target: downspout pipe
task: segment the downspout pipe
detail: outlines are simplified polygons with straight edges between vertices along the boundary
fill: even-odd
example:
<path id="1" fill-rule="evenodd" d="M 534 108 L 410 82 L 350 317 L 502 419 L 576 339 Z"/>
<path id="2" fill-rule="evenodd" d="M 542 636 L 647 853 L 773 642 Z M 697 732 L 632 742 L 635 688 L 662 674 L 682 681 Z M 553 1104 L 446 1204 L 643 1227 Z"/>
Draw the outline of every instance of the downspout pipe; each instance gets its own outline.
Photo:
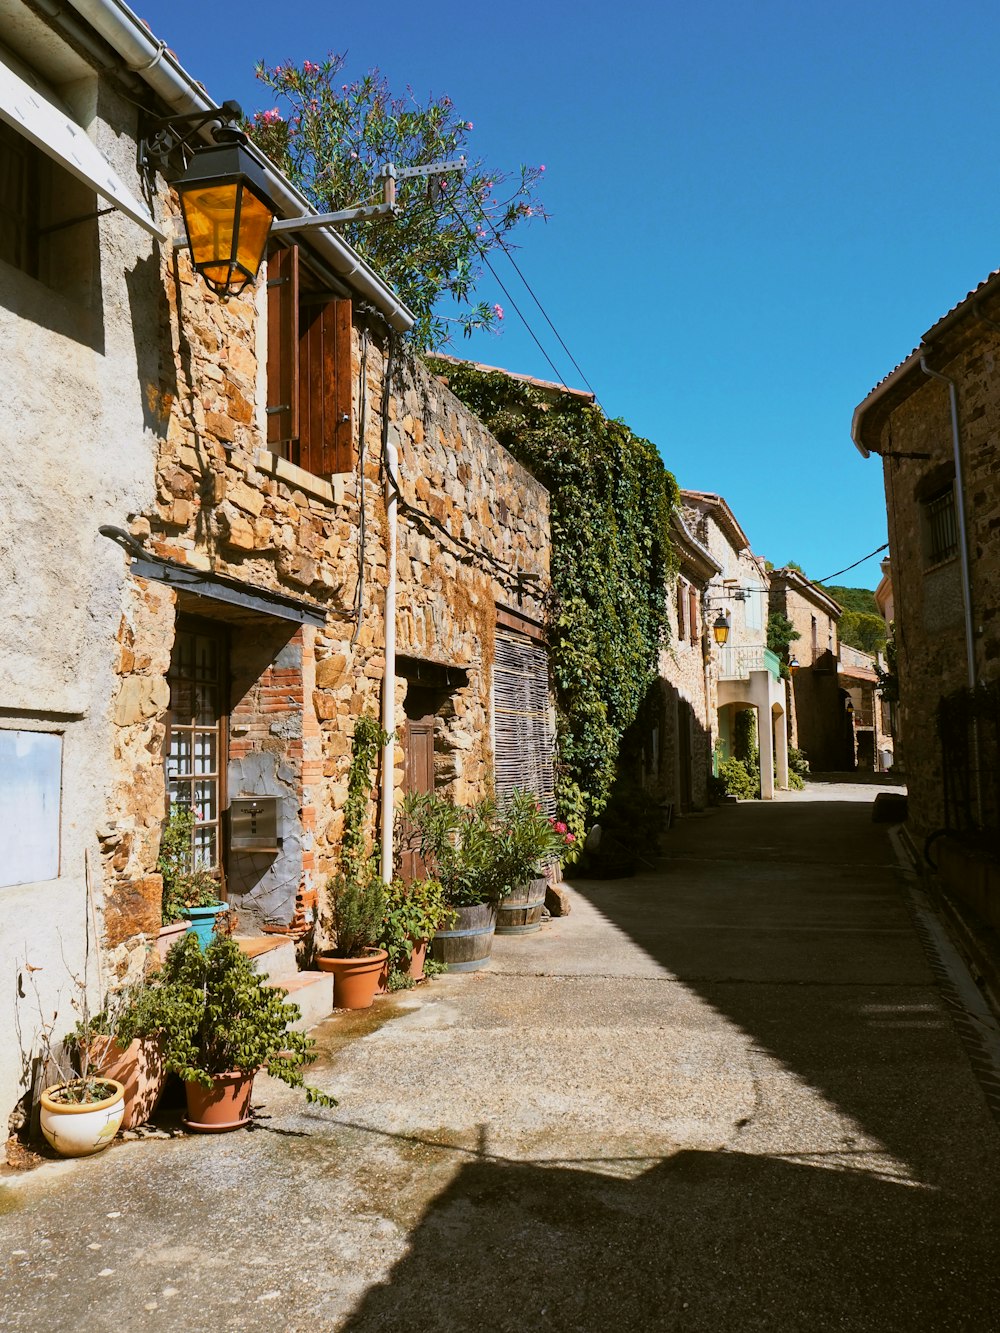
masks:
<path id="1" fill-rule="evenodd" d="M 950 404 L 955 481 L 957 496 L 958 537 L 962 583 L 968 684 L 970 689 L 976 689 L 976 673 L 970 575 L 965 507 L 965 496 L 961 454 L 957 390 L 954 380 L 930 367 L 925 356 L 920 356 L 920 368 L 925 374 L 948 385 Z"/>
<path id="2" fill-rule="evenodd" d="M 384 444 L 387 563 L 387 576 L 384 609 L 384 667 L 381 726 L 387 737 L 382 752 L 381 793 L 381 867 L 383 883 L 389 884 L 393 877 L 393 849 L 394 811 L 396 644 L 397 538 L 398 451 L 390 432 Z"/>

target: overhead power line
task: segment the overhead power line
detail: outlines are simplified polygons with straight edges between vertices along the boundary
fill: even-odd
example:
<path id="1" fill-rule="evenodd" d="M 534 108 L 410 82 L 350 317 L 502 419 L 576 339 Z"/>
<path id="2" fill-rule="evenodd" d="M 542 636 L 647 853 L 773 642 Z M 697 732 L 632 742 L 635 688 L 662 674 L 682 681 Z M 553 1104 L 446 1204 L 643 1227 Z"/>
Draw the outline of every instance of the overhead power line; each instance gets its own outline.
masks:
<path id="1" fill-rule="evenodd" d="M 452 200 L 449 196 L 446 201 L 452 213 L 463 228 L 480 254 L 484 262 L 511 306 L 518 316 L 555 375 L 560 386 L 568 392 L 570 391 L 558 369 L 508 289 L 499 276 L 485 251 L 466 220 L 454 205 Z"/>
<path id="2" fill-rule="evenodd" d="M 811 581 L 817 584 L 822 584 L 827 582 L 831 579 L 849 571 L 875 556 L 888 549 L 889 544 L 885 543 L 864 557 L 856 561 L 848 566 L 820 579 Z"/>
<path id="3" fill-rule="evenodd" d="M 590 391 L 597 400 L 596 392 L 565 342 L 524 274 L 517 263 L 511 251 L 487 214 L 480 208 L 480 214 L 492 232 L 498 244 L 505 254 L 566 354 Z"/>

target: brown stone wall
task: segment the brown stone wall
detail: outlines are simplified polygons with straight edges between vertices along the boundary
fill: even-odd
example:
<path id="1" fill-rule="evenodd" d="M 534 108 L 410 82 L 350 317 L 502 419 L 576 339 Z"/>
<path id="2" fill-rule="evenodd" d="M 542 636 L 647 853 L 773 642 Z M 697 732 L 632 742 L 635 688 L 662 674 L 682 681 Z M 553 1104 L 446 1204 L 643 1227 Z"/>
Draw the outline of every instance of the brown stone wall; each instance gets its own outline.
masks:
<path id="1" fill-rule="evenodd" d="M 290 919 L 297 903 L 310 907 L 325 878 L 337 867 L 353 723 L 362 712 L 378 717 L 384 668 L 383 610 L 386 580 L 386 512 L 383 485 L 381 408 L 388 339 L 380 325 L 354 321 L 354 429 L 366 421 L 356 472 L 319 479 L 267 454 L 263 430 L 263 284 L 223 306 L 191 273 L 185 252 L 172 252 L 164 262 L 163 350 L 157 382 L 146 391 L 163 412 L 155 506 L 128 517 L 132 533 L 153 553 L 190 567 L 321 604 L 329 614 L 324 627 L 298 630 L 292 622 L 240 615 L 200 598 L 197 612 L 228 626 L 233 678 L 229 789 L 282 794 L 285 834 L 281 857 L 268 866 L 258 857 L 234 860 L 229 889 L 248 926 Z M 440 775 L 460 801 L 486 794 L 491 785 L 490 702 L 493 637 L 498 604 L 543 619 L 549 554 L 547 493 L 417 359 L 396 355 L 387 422 L 400 453 L 397 651 L 410 657 L 456 667 L 467 673 L 440 713 Z M 174 595 L 162 584 L 134 584 L 141 654 L 124 655 L 114 718 L 122 777 L 109 800 L 117 840 L 108 849 L 109 898 L 123 903 L 115 937 L 152 931 L 159 890 L 151 877 L 163 812 L 163 717 L 175 617 Z M 397 735 L 403 737 L 405 682 L 396 683 Z M 123 908 L 142 883 L 144 911 Z M 403 749 L 396 743 L 397 789 L 402 779 Z"/>
<path id="2" fill-rule="evenodd" d="M 662 730 L 660 776 L 665 798 L 679 811 L 687 806 L 702 809 L 708 802 L 708 780 L 712 770 L 714 703 L 710 697 L 712 678 L 711 655 L 707 662 L 704 617 L 704 580 L 697 580 L 683 571 L 675 583 L 674 595 L 668 597 L 669 646 L 661 652 L 659 674 L 662 682 L 664 719 Z M 695 638 L 691 639 L 687 590 L 690 586 L 696 589 L 698 608 Z M 679 632 L 677 586 L 681 589 L 684 608 L 684 635 Z M 685 754 L 689 756 L 688 779 L 683 778 L 682 767 Z M 680 728 L 687 728 L 688 746 L 681 745 Z"/>
<path id="3" fill-rule="evenodd" d="M 940 827 L 944 820 L 942 759 L 935 723 L 939 698 L 967 685 L 961 568 L 958 556 L 931 567 L 926 558 L 920 490 L 949 469 L 953 456 L 948 386 L 929 378 L 892 411 L 881 432 L 881 449 L 896 456 L 883 462 L 892 565 L 897 655 L 901 687 L 901 741 L 895 758 L 904 762 L 909 793 L 910 820 L 918 834 Z M 966 519 L 968 527 L 976 676 L 991 682 L 1000 674 L 1000 474 L 997 441 L 1000 424 L 1000 382 L 996 372 L 1000 335 L 977 320 L 966 344 L 947 361 L 939 350 L 932 359 L 934 366 L 957 381 Z M 927 454 L 927 458 L 905 458 L 900 454 Z"/>

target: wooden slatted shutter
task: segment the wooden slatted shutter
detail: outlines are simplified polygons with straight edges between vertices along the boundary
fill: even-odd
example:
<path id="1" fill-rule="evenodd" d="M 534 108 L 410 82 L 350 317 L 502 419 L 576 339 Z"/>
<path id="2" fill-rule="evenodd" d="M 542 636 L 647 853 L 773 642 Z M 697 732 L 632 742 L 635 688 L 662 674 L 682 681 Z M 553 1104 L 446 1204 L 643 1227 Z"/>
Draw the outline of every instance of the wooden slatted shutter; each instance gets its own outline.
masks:
<path id="1" fill-rule="evenodd" d="M 299 465 L 318 475 L 352 471 L 355 463 L 351 401 L 351 342 L 352 314 L 349 300 L 310 297 L 304 293 L 300 299 L 299 365 L 300 369 Z"/>
<path id="2" fill-rule="evenodd" d="M 696 643 L 698 638 L 698 599 L 697 592 L 694 587 L 688 586 L 689 633 L 690 643 Z"/>
<path id="3" fill-rule="evenodd" d="M 678 632 L 678 643 L 683 642 L 686 637 L 686 627 L 685 623 L 686 599 L 685 592 L 686 586 L 680 579 L 677 584 L 676 600 L 677 610 Z"/>
<path id="4" fill-rule="evenodd" d="M 494 732 L 494 762 L 496 794 L 501 803 L 517 789 L 532 791 L 548 815 L 555 815 L 554 772 L 554 737 L 551 720 L 548 653 L 544 647 L 523 635 L 498 627 L 496 633 L 493 686 Z"/>
<path id="5" fill-rule="evenodd" d="M 299 352 L 298 329 L 299 281 L 298 246 L 275 248 L 268 257 L 267 298 L 268 339 L 267 354 L 267 440 L 269 445 L 285 445 L 278 451 L 289 457 L 289 445 L 299 435 Z"/>

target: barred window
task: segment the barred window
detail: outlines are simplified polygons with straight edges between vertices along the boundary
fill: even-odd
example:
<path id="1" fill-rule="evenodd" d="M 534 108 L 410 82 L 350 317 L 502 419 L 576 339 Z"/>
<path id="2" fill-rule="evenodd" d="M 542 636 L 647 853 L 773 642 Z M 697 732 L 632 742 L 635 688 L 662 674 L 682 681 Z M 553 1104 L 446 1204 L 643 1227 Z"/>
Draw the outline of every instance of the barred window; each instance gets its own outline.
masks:
<path id="1" fill-rule="evenodd" d="M 927 563 L 933 565 L 944 561 L 954 556 L 957 550 L 957 529 L 954 486 L 950 484 L 925 499 L 923 503 L 925 526 Z"/>

